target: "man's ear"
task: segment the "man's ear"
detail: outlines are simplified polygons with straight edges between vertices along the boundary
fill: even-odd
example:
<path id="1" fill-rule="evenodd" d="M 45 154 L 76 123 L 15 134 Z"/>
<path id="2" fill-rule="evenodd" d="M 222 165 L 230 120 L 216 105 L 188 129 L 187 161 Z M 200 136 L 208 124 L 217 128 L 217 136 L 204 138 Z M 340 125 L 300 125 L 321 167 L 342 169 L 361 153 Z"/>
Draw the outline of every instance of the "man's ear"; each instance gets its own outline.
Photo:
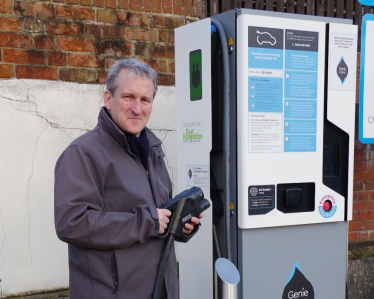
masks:
<path id="1" fill-rule="evenodd" d="M 112 96 L 110 91 L 108 90 L 107 89 L 104 93 L 103 98 L 104 96 L 104 104 L 107 110 L 110 111 L 111 109 L 111 102 Z"/>

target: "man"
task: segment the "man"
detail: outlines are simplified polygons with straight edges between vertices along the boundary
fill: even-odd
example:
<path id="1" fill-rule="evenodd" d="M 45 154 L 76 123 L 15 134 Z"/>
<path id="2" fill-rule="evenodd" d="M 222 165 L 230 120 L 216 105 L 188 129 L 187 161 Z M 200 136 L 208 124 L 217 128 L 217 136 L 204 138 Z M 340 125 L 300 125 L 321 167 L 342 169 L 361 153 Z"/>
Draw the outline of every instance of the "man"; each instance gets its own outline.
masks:
<path id="1" fill-rule="evenodd" d="M 93 298 L 104 299 L 111 298 L 144 299 L 152 297 L 159 262 L 164 242 L 156 236 L 163 233 L 169 222 L 170 211 L 158 208 L 172 198 L 172 185 L 164 162 L 161 142 L 146 126 L 150 116 L 154 99 L 157 89 L 157 74 L 149 65 L 134 59 L 118 60 L 109 71 L 104 96 L 105 107 L 101 108 L 97 127 L 75 140 L 62 154 L 57 162 L 55 172 L 55 224 L 58 237 L 69 244 L 70 299 Z M 174 299 L 178 298 L 178 284 L 175 254 L 172 249 L 167 266 L 161 298 Z M 176 241 L 187 242 L 197 230 L 202 214 L 183 227 L 183 236 Z"/>

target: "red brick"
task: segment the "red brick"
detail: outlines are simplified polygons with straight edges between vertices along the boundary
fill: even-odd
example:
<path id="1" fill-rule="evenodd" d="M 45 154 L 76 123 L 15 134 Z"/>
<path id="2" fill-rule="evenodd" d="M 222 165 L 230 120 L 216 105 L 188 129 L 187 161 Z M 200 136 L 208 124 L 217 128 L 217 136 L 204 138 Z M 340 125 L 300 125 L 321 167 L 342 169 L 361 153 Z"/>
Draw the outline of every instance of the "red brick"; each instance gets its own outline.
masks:
<path id="1" fill-rule="evenodd" d="M 365 152 L 363 151 L 355 151 L 354 154 L 354 159 L 355 161 L 366 160 L 365 158 L 366 158 Z"/>
<path id="2" fill-rule="evenodd" d="M 131 40 L 150 41 L 157 41 L 157 37 L 158 33 L 157 30 L 153 29 L 147 29 L 137 28 L 125 27 L 124 30 L 124 38 L 127 40 Z"/>
<path id="3" fill-rule="evenodd" d="M 352 214 L 352 221 L 358 221 L 359 220 L 358 216 L 358 212 L 357 211 L 353 211 Z"/>
<path id="4" fill-rule="evenodd" d="M 149 27 L 150 25 L 150 18 L 148 14 L 141 14 L 128 12 L 120 11 L 116 13 L 115 18 L 115 22 L 120 25 L 126 25 L 144 27 Z"/>
<path id="5" fill-rule="evenodd" d="M 367 162 L 367 169 L 372 170 L 374 170 L 374 161 L 372 160 L 368 161 Z"/>
<path id="6" fill-rule="evenodd" d="M 374 211 L 370 211 L 369 214 L 369 219 L 374 220 Z"/>
<path id="7" fill-rule="evenodd" d="M 13 13 L 12 2 L 12 0 L 0 0 L 0 13 Z"/>
<path id="8" fill-rule="evenodd" d="M 161 42 L 168 42 L 169 32 L 165 30 L 160 30 L 159 32 L 159 36 L 158 40 Z"/>
<path id="9" fill-rule="evenodd" d="M 22 27 L 21 22 L 19 18 L 11 17 L 1 17 L 0 15 L 0 30 L 5 31 L 21 31 Z"/>
<path id="10" fill-rule="evenodd" d="M 203 18 L 204 16 L 203 6 L 203 2 L 199 0 L 194 0 L 193 3 L 194 3 L 194 7 L 193 16 L 200 18 Z"/>
<path id="11" fill-rule="evenodd" d="M 88 37 L 104 38 L 109 39 L 109 38 L 114 39 L 119 39 L 121 36 L 121 28 L 118 26 L 99 25 L 93 24 L 87 24 L 86 27 L 86 33 Z"/>
<path id="12" fill-rule="evenodd" d="M 368 232 L 366 231 L 364 232 L 359 232 L 358 235 L 358 241 L 364 241 L 368 240 Z"/>
<path id="13" fill-rule="evenodd" d="M 168 64 L 169 64 L 169 72 L 171 73 L 175 73 L 175 60 L 170 60 Z"/>
<path id="14" fill-rule="evenodd" d="M 167 65 L 167 61 L 165 60 L 159 60 L 159 71 L 163 73 L 167 73 L 168 71 Z"/>
<path id="15" fill-rule="evenodd" d="M 183 15 L 183 0 L 173 0 L 173 10 L 174 8 L 173 12 L 174 14 Z"/>
<path id="16" fill-rule="evenodd" d="M 22 79 L 22 78 L 27 79 L 38 79 L 53 80 L 57 80 L 57 69 L 52 67 L 45 67 L 25 66 L 17 66 L 16 68 L 16 72 L 17 78 Z"/>
<path id="17" fill-rule="evenodd" d="M 361 211 L 363 212 L 359 212 L 359 220 L 361 220 L 361 221 L 369 219 L 369 213 L 366 211 Z"/>
<path id="18" fill-rule="evenodd" d="M 3 49 L 3 58 L 4 62 L 20 64 L 43 64 L 45 63 L 45 59 L 44 52 L 40 51 L 29 50 L 7 49 Z"/>
<path id="19" fill-rule="evenodd" d="M 74 66 L 85 67 L 100 68 L 104 68 L 105 66 L 105 62 L 104 57 L 102 57 L 90 54 L 69 54 L 69 65 Z"/>
<path id="20" fill-rule="evenodd" d="M 35 47 L 38 49 L 54 49 L 54 38 L 53 36 L 43 35 L 39 35 L 34 37 Z"/>
<path id="21" fill-rule="evenodd" d="M 359 192 L 358 191 L 354 191 L 353 194 L 353 201 L 358 201 L 359 199 Z"/>
<path id="22" fill-rule="evenodd" d="M 118 0 L 118 5 L 120 9 L 128 9 L 130 8 L 129 1 L 130 0 Z"/>
<path id="23" fill-rule="evenodd" d="M 75 5 L 79 3 L 77 2 L 80 0 L 67 0 L 67 4 L 71 4 Z"/>
<path id="24" fill-rule="evenodd" d="M 367 162 L 365 161 L 354 161 L 354 170 L 367 170 Z"/>
<path id="25" fill-rule="evenodd" d="M 192 16 L 193 14 L 193 0 L 183 0 L 183 15 L 188 16 Z"/>
<path id="26" fill-rule="evenodd" d="M 98 74 L 98 83 L 102 84 L 106 83 L 107 76 L 108 72 L 106 71 L 99 71 Z"/>
<path id="27" fill-rule="evenodd" d="M 353 210 L 356 211 L 362 211 L 363 209 L 363 202 L 353 202 Z"/>
<path id="28" fill-rule="evenodd" d="M 354 171 L 353 180 L 358 180 L 358 175 L 359 171 Z"/>
<path id="29" fill-rule="evenodd" d="M 112 10 L 97 9 L 97 21 L 99 22 L 112 23 L 113 21 L 113 14 Z"/>
<path id="30" fill-rule="evenodd" d="M 51 20 L 46 22 L 46 32 L 47 32 L 54 35 L 65 35 L 82 36 L 84 33 L 84 25 L 81 23 L 76 22 L 72 21 L 67 21 Z"/>
<path id="31" fill-rule="evenodd" d="M 368 191 L 362 191 L 360 192 L 359 193 L 359 200 L 364 201 L 365 201 L 369 200 L 370 196 L 370 192 Z"/>
<path id="32" fill-rule="evenodd" d="M 58 50 L 67 51 L 90 52 L 94 52 L 95 49 L 93 41 L 88 39 L 80 39 L 72 37 L 58 37 L 57 40 L 57 48 Z"/>
<path id="33" fill-rule="evenodd" d="M 366 190 L 374 190 L 374 181 L 365 181 L 364 184 Z"/>
<path id="34" fill-rule="evenodd" d="M 116 0 L 106 0 L 106 7 L 109 8 L 117 8 Z"/>
<path id="35" fill-rule="evenodd" d="M 48 60 L 48 65 L 57 66 L 61 66 L 66 65 L 66 54 L 61 52 L 48 52 L 47 56 Z"/>
<path id="36" fill-rule="evenodd" d="M 354 181 L 353 183 L 353 187 L 354 191 L 359 191 L 364 190 L 364 182 L 362 181 Z"/>
<path id="37" fill-rule="evenodd" d="M 172 0 L 163 0 L 162 3 L 162 12 L 165 13 L 170 13 L 171 15 L 172 11 Z"/>
<path id="38" fill-rule="evenodd" d="M 351 242 L 357 242 L 358 240 L 358 233 L 356 232 L 349 232 L 348 237 L 348 241 Z"/>
<path id="39" fill-rule="evenodd" d="M 63 3 L 66 1 L 64 0 L 53 0 L 53 2 Z M 45 1 L 46 0 L 44 0 L 44 1 Z"/>
<path id="40" fill-rule="evenodd" d="M 141 0 L 141 10 L 144 12 L 151 12 L 151 0 Z"/>
<path id="41" fill-rule="evenodd" d="M 367 210 L 374 210 L 374 201 L 364 201 L 364 209 Z"/>
<path id="42" fill-rule="evenodd" d="M 16 15 L 27 16 L 39 17 L 48 18 L 53 18 L 55 17 L 54 12 L 54 7 L 52 4 L 44 3 L 29 2 L 23 1 L 16 1 L 14 4 L 14 12 Z"/>
<path id="43" fill-rule="evenodd" d="M 97 71 L 81 69 L 75 69 L 65 68 L 60 70 L 60 80 L 64 81 L 79 82 L 96 83 L 97 81 L 96 76 L 97 78 L 96 72 Z"/>
<path id="44" fill-rule="evenodd" d="M 368 232 L 368 240 L 374 240 L 374 231 L 372 230 Z"/>
<path id="45" fill-rule="evenodd" d="M 374 160 L 374 151 L 370 150 L 368 153 L 369 157 L 367 158 L 370 160 Z"/>
<path id="46" fill-rule="evenodd" d="M 153 57 L 158 58 L 174 58 L 174 46 L 166 45 L 155 44 L 151 53 Z"/>
<path id="47" fill-rule="evenodd" d="M 94 0 L 94 6 L 99 7 L 104 7 L 105 5 L 104 4 L 104 0 Z"/>
<path id="48" fill-rule="evenodd" d="M 169 39 L 168 40 L 170 44 L 174 44 L 174 32 L 172 29 L 169 33 Z"/>
<path id="49" fill-rule="evenodd" d="M 350 222 L 349 223 L 349 231 L 360 231 L 364 229 L 364 222 L 362 221 L 352 221 Z"/>
<path id="50" fill-rule="evenodd" d="M 374 191 L 370 191 L 370 195 L 369 199 L 372 200 L 374 200 Z"/>
<path id="51" fill-rule="evenodd" d="M 131 43 L 118 40 L 98 40 L 97 42 L 96 49 L 96 53 L 99 54 L 106 54 L 119 56 L 124 55 L 131 55 L 132 53 L 132 45 Z"/>
<path id="52" fill-rule="evenodd" d="M 153 16 L 153 21 L 152 25 L 154 28 L 169 29 L 173 30 L 174 29 L 183 25 L 184 23 L 184 19 L 180 17 L 173 17 L 157 16 Z"/>
<path id="53" fill-rule="evenodd" d="M 158 74 L 158 84 L 161 85 L 175 85 L 175 79 L 174 75 L 164 74 Z"/>
<path id="54" fill-rule="evenodd" d="M 141 0 L 130 0 L 130 9 L 132 10 L 139 11 L 140 9 L 140 4 Z"/>
<path id="55" fill-rule="evenodd" d="M 369 176 L 370 178 L 369 173 L 371 172 L 367 171 L 359 171 L 359 178 L 357 179 L 362 180 L 369 180 Z"/>
<path id="56" fill-rule="evenodd" d="M 83 6 L 88 6 L 92 5 L 92 0 L 81 0 L 80 4 Z"/>
<path id="57" fill-rule="evenodd" d="M 14 77 L 14 69 L 13 65 L 1 64 L 0 65 L 0 78 L 9 78 Z"/>
<path id="58" fill-rule="evenodd" d="M 367 220 L 369 221 L 365 221 L 365 230 L 370 230 L 374 229 L 374 221 Z"/>
<path id="59" fill-rule="evenodd" d="M 152 12 L 161 13 L 162 11 L 162 0 L 152 0 Z"/>
<path id="60" fill-rule="evenodd" d="M 32 42 L 31 38 L 25 35 L 22 35 L 14 33 L 8 33 L 0 32 L 0 47 L 24 48 L 31 48 L 33 43 Z"/>
<path id="61" fill-rule="evenodd" d="M 150 56 L 151 46 L 151 44 L 150 43 L 142 42 L 137 42 L 135 45 L 135 55 L 139 56 L 148 57 Z"/>
<path id="62" fill-rule="evenodd" d="M 95 16 L 95 13 L 93 9 L 76 7 L 70 6 L 56 6 L 56 16 L 58 17 L 76 19 L 90 20 L 94 20 Z"/>

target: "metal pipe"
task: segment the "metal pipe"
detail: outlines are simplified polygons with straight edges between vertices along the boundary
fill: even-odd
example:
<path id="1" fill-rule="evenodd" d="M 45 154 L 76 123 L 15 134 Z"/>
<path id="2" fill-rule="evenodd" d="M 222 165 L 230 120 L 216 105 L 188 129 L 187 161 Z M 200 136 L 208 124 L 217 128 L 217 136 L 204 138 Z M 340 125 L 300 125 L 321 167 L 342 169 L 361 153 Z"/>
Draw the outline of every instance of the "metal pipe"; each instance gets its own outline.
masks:
<path id="1" fill-rule="evenodd" d="M 230 221 L 231 216 L 230 213 L 230 204 L 231 200 L 230 191 L 230 171 L 229 167 L 230 163 L 229 159 L 230 157 L 230 113 L 229 90 L 230 85 L 229 64 L 228 49 L 226 44 L 227 40 L 225 32 L 221 24 L 215 19 L 211 19 L 211 23 L 217 28 L 220 38 L 222 55 L 223 61 L 223 132 L 224 172 L 225 177 L 224 179 L 225 201 L 225 233 L 226 255 L 228 260 L 232 261 L 231 246 Z"/>
<path id="2" fill-rule="evenodd" d="M 239 299 L 239 288 L 240 276 L 239 272 L 235 266 L 232 262 L 228 260 L 223 258 L 218 258 L 215 263 L 215 276 L 216 294 L 215 299 Z"/>

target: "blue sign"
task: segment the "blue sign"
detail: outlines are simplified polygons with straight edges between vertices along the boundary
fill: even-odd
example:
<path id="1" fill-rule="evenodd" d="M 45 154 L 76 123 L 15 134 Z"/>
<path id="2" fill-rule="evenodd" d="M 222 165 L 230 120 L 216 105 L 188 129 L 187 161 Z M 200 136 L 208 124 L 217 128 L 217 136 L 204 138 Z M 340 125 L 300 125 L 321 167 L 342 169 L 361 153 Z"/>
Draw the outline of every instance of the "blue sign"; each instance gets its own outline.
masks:
<path id="1" fill-rule="evenodd" d="M 361 5 L 374 6 L 374 0 L 359 0 L 359 2 Z"/>
<path id="2" fill-rule="evenodd" d="M 367 77 L 372 76 L 372 72 L 374 61 L 372 54 L 372 50 L 374 33 L 374 14 L 366 14 L 363 18 L 362 25 L 361 48 L 360 90 L 359 95 L 359 138 L 362 143 L 369 144 L 374 143 L 374 119 L 372 110 L 374 109 L 374 104 L 372 96 L 373 89 L 372 84 L 374 78 Z M 365 87 L 365 82 L 369 83 Z M 367 47 L 369 51 L 365 51 Z M 373 3 L 374 1 L 369 1 Z"/>

